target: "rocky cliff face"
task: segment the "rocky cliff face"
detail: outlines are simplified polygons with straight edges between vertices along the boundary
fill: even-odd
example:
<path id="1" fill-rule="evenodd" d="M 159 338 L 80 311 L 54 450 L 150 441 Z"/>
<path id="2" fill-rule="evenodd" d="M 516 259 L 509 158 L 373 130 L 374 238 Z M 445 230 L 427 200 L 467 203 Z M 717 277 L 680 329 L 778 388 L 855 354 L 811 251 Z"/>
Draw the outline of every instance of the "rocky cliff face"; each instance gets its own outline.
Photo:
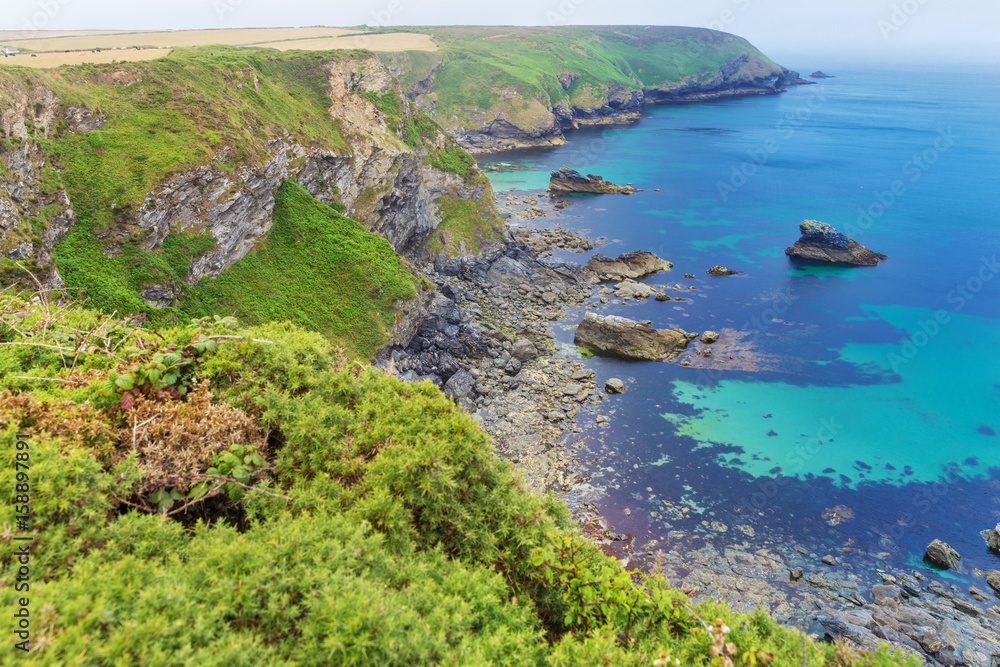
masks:
<path id="1" fill-rule="evenodd" d="M 397 81 L 374 56 L 318 63 L 327 82 L 331 126 L 336 126 L 348 144 L 345 151 L 318 148 L 293 127 L 273 128 L 262 159 L 231 166 L 230 148 L 223 148 L 203 164 L 168 174 L 137 205 L 113 211 L 114 226 L 98 232 L 106 255 L 118 254 L 126 243 L 139 243 L 143 249 L 156 252 L 169 233 L 206 232 L 216 240 L 216 248 L 192 260 L 188 283 L 219 273 L 246 255 L 270 229 L 275 190 L 284 179 L 293 179 L 321 201 L 343 203 L 346 213 L 370 230 L 386 237 L 398 253 L 418 255 L 422 243 L 441 221 L 432 201 L 444 195 L 485 201 L 492 210 L 492 196 L 488 183 L 475 166 L 464 176 L 429 165 L 428 154 L 453 147 L 450 137 L 435 129 L 413 147 L 400 137 L 399 125 L 416 117 L 417 109 L 406 99 Z M 61 133 L 86 133 L 98 130 L 109 120 L 101 111 L 67 105 L 42 79 L 27 81 L 0 76 L 0 252 L 8 258 L 24 260 L 54 284 L 61 283 L 50 253 L 76 221 L 72 201 L 81 194 L 51 186 L 62 166 L 45 148 L 50 128 L 58 125 Z M 129 95 L 128 87 L 137 80 L 124 63 L 122 72 L 104 73 L 105 84 L 119 89 L 116 94 Z M 159 306 L 177 291 L 174 285 L 152 285 L 147 300 Z M 377 103 L 378 97 L 394 93 L 400 101 L 392 118 Z M 247 85 L 258 85 L 256 73 Z"/>

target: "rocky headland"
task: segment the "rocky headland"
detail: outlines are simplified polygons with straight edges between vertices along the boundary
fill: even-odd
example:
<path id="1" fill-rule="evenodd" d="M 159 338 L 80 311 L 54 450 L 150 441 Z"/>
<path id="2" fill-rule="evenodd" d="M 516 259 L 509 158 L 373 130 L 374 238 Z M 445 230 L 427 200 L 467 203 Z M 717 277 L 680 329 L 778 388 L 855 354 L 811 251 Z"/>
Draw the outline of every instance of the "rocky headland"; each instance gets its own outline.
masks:
<path id="1" fill-rule="evenodd" d="M 801 238 L 791 247 L 785 250 L 785 254 L 792 258 L 811 262 L 830 263 L 857 266 L 875 266 L 881 261 L 888 259 L 886 255 L 874 252 L 839 232 L 827 223 L 813 220 L 805 220 L 800 225 Z"/>
<path id="2" fill-rule="evenodd" d="M 553 194 L 620 194 L 629 195 L 642 191 L 631 186 L 622 186 L 607 181 L 601 176 L 592 174 L 584 175 L 563 165 L 559 170 L 553 170 L 550 175 L 549 192 Z"/>

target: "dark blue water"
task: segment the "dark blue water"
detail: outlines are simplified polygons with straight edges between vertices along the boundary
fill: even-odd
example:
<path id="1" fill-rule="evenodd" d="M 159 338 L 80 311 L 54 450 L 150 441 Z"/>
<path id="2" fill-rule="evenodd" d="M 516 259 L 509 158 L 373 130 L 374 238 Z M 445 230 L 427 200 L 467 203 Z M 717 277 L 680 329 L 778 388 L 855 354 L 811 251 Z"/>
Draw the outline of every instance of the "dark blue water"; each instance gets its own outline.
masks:
<path id="1" fill-rule="evenodd" d="M 540 169 L 490 174 L 495 189 L 537 192 L 547 186 L 548 170 L 565 165 L 645 190 L 633 196 L 577 196 L 558 219 L 562 225 L 608 239 L 603 255 L 646 248 L 675 263 L 673 271 L 646 279 L 651 285 L 681 285 L 685 301 L 607 304 L 598 311 L 653 321 L 655 327 L 722 331 L 719 349 L 736 349 L 733 361 L 688 356 L 697 366 L 590 358 L 600 380 L 614 375 L 631 379 L 629 391 L 603 407 L 615 411 L 610 426 L 587 433 L 591 454 L 605 456 L 594 472 L 609 486 L 599 505 L 612 522 L 662 544 L 697 534 L 725 536 L 718 524 L 756 537 L 891 553 L 896 565 L 917 564 L 931 538 L 942 538 L 960 550 L 968 567 L 1000 568 L 977 533 L 1000 522 L 1000 106 L 1000 73 L 972 67 L 944 71 L 844 69 L 820 85 L 795 87 L 782 95 L 647 109 L 648 117 L 627 128 L 579 130 L 562 148 L 491 156 Z M 822 219 L 890 259 L 875 268 L 800 267 L 783 255 L 804 219 Z M 578 307 L 557 328 L 557 336 L 571 355 L 572 328 L 583 316 Z M 716 263 L 745 272 L 717 279 L 704 272 Z"/>

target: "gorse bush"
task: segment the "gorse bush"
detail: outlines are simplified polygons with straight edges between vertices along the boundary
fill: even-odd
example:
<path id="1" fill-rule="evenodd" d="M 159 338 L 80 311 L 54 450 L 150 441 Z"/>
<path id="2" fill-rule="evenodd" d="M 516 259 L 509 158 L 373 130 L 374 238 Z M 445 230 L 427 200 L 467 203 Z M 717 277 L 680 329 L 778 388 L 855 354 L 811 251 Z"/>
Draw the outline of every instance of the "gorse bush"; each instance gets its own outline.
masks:
<path id="1" fill-rule="evenodd" d="M 407 384 L 347 359 L 322 336 L 287 322 L 240 328 L 227 320 L 209 319 L 164 329 L 132 328 L 119 341 L 121 321 L 8 294 L 0 302 L 0 384 L 0 448 L 7 461 L 0 469 L 0 488 L 12 494 L 17 434 L 29 436 L 31 491 L 31 652 L 22 654 L 9 640 L 0 649 L 4 662 L 34 665 L 98 664 L 205 665 L 623 664 L 721 664 L 824 665 L 849 664 L 835 646 L 803 641 L 802 633 L 778 627 L 763 614 L 738 614 L 713 603 L 696 607 L 654 575 L 636 580 L 593 546 L 573 535 L 561 504 L 526 492 L 509 464 L 498 460 L 486 435 L 430 382 Z M 20 595 L 11 584 L 17 572 L 15 504 L 8 497 L 0 513 L 0 613 L 11 619 Z M 849 657 L 852 665 L 896 664 L 900 659 L 884 652 Z M 168 378 L 162 368 L 180 364 L 166 353 L 185 361 L 183 374 Z M 726 627 L 723 655 L 711 652 L 720 627 Z M 57 344 L 56 336 L 70 328 L 76 336 Z"/>

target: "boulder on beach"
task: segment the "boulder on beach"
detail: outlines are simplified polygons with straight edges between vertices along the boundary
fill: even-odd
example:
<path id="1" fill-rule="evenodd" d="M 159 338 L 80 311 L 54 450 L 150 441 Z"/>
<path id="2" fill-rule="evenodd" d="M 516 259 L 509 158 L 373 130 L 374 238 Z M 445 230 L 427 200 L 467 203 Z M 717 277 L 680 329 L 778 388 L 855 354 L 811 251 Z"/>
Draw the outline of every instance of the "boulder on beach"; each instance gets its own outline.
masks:
<path id="1" fill-rule="evenodd" d="M 628 358 L 648 360 L 664 360 L 674 357 L 688 345 L 692 335 L 679 329 L 656 329 L 647 321 L 641 322 L 617 316 L 603 316 L 588 311 L 576 329 L 575 336 L 576 343 L 593 350 Z"/>
<path id="2" fill-rule="evenodd" d="M 790 248 L 786 248 L 785 253 L 791 258 L 813 262 L 841 264 L 857 266 L 876 266 L 878 262 L 887 259 L 886 255 L 874 252 L 839 232 L 827 223 L 814 220 L 805 220 L 800 225 L 801 238 Z"/>
<path id="3" fill-rule="evenodd" d="M 621 281 L 627 279 L 635 279 L 654 274 L 662 270 L 669 270 L 673 266 L 671 262 L 661 259 L 654 253 L 647 251 L 634 251 L 612 258 L 599 254 L 592 255 L 584 268 L 595 275 L 599 281 Z"/>
<path id="4" fill-rule="evenodd" d="M 573 193 L 612 194 L 623 194 L 628 195 L 642 191 L 630 186 L 620 186 L 605 180 L 600 175 L 584 175 L 568 167 L 564 166 L 559 169 L 551 172 L 550 177 L 549 191 L 554 194 Z"/>
<path id="5" fill-rule="evenodd" d="M 943 569 L 950 569 L 959 570 L 960 566 L 961 556 L 948 544 L 936 538 L 927 546 L 925 558 L 934 565 Z"/>

